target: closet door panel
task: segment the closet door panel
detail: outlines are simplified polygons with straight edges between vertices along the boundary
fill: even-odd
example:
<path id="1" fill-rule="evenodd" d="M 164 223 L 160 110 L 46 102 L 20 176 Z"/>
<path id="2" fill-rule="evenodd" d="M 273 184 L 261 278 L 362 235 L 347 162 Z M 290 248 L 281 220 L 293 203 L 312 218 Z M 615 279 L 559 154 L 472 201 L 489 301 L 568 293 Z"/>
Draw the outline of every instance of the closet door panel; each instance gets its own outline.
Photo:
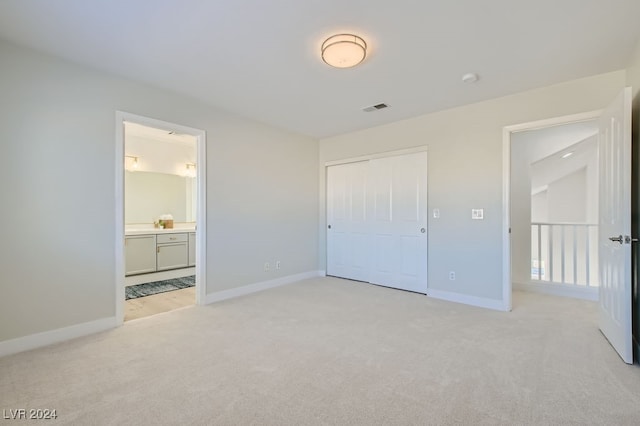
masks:
<path id="1" fill-rule="evenodd" d="M 426 294 L 427 284 L 427 161 L 426 152 L 371 160 L 371 179 L 377 182 L 374 191 L 372 230 L 374 234 L 374 252 L 385 253 L 384 260 L 380 255 L 374 258 L 371 265 L 371 282 L 373 283 Z M 388 220 L 377 220 L 383 216 L 378 214 L 385 200 L 389 200 Z M 384 234 L 387 238 L 378 238 Z"/>
<path id="2" fill-rule="evenodd" d="M 427 157 L 426 151 L 328 167 L 327 174 L 327 274 L 422 293 L 427 293 Z"/>
<path id="3" fill-rule="evenodd" d="M 327 274 L 334 276 L 363 281 L 368 281 L 370 257 L 369 252 L 369 239 L 367 197 L 368 173 L 368 162 L 359 162 L 327 167 Z"/>

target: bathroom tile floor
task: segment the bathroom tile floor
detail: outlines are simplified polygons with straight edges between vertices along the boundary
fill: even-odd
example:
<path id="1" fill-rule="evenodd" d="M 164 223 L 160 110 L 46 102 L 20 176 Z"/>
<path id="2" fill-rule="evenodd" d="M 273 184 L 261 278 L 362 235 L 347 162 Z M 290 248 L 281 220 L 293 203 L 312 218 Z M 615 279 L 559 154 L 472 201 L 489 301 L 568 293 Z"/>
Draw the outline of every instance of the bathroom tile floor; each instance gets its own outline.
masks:
<path id="1" fill-rule="evenodd" d="M 177 309 L 195 304 L 195 287 L 188 288 L 172 291 L 134 299 L 126 300 L 124 309 L 125 315 L 124 320 L 127 321 L 141 318 Z"/>

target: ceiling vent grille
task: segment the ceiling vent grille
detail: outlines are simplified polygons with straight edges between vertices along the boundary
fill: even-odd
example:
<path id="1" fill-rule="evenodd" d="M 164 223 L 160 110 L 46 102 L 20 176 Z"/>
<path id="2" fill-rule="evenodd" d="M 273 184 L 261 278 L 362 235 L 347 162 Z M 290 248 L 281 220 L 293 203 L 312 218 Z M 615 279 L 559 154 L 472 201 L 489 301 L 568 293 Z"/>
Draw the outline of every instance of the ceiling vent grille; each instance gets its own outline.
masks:
<path id="1" fill-rule="evenodd" d="M 362 109 L 365 112 L 370 112 L 383 109 L 388 107 L 388 105 L 384 103 L 380 103 L 372 106 L 366 107 Z"/>

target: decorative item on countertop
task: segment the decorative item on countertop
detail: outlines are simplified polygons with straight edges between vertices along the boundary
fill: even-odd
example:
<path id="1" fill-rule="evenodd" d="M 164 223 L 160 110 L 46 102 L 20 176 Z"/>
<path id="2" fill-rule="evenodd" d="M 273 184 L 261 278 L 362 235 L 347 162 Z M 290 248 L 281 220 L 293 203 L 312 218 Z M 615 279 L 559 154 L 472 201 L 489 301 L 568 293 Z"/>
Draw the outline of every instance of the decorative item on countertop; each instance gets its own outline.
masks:
<path id="1" fill-rule="evenodd" d="M 164 214 L 159 217 L 158 224 L 160 228 L 165 229 L 173 229 L 173 216 L 170 214 Z"/>

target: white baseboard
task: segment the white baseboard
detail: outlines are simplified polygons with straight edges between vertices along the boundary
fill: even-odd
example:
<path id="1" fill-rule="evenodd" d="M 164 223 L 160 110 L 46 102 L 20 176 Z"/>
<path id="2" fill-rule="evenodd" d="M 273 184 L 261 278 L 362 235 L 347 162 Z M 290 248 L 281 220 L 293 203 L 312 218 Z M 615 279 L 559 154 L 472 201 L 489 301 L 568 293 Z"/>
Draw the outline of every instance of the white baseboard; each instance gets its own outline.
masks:
<path id="1" fill-rule="evenodd" d="M 30 335 L 0 342 L 0 357 L 38 348 L 103 331 L 117 327 L 117 322 L 115 316 L 94 321 L 84 323 L 62 328 Z"/>
<path id="2" fill-rule="evenodd" d="M 428 289 L 427 292 L 427 296 L 443 300 L 479 307 L 502 311 L 509 311 L 508 307 L 506 307 L 504 301 L 484 298 L 473 296 L 450 292 L 440 290 Z"/>
<path id="3" fill-rule="evenodd" d="M 578 287 L 569 285 L 557 284 L 553 284 L 541 282 L 529 283 L 517 283 L 513 282 L 513 289 L 523 291 L 546 294 L 558 296 L 575 298 L 592 301 L 599 301 L 599 289 L 594 287 Z"/>
<path id="4" fill-rule="evenodd" d="M 316 277 L 323 276 L 322 271 L 310 271 L 308 272 L 282 277 L 271 280 L 251 284 L 236 288 L 216 292 L 206 295 L 205 304 L 208 304 L 225 300 L 265 290 L 307 279 Z"/>

